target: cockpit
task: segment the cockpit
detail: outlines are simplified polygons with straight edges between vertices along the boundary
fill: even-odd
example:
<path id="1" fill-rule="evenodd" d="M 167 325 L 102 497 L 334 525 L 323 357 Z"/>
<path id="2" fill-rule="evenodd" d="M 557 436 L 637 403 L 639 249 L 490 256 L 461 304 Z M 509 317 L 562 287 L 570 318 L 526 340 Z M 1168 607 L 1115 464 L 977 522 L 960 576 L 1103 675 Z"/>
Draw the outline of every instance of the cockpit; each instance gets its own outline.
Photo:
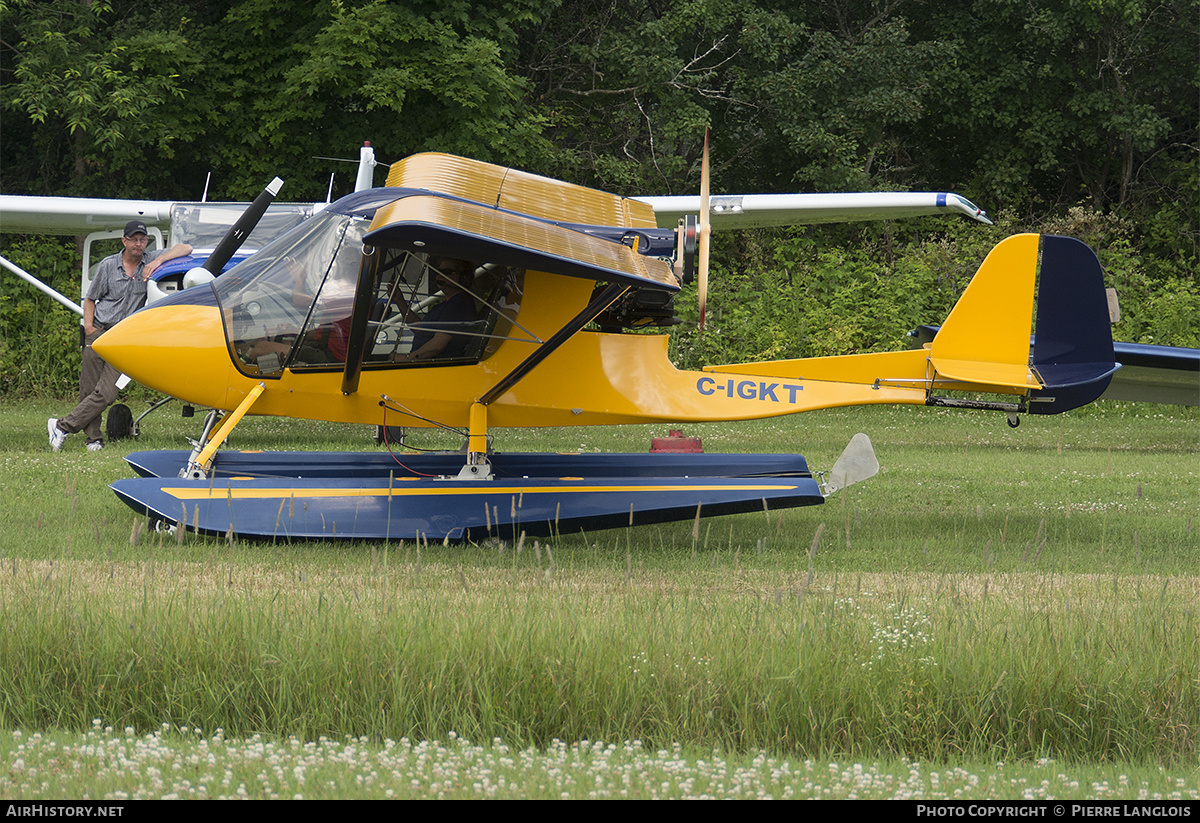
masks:
<path id="1" fill-rule="evenodd" d="M 362 369 L 471 363 L 487 358 L 511 330 L 523 291 L 523 270 L 482 261 L 363 244 L 372 221 L 361 215 L 325 212 L 300 225 L 214 281 L 230 352 L 238 369 L 249 376 L 280 376 L 284 370 L 341 370 L 360 346 Z"/>

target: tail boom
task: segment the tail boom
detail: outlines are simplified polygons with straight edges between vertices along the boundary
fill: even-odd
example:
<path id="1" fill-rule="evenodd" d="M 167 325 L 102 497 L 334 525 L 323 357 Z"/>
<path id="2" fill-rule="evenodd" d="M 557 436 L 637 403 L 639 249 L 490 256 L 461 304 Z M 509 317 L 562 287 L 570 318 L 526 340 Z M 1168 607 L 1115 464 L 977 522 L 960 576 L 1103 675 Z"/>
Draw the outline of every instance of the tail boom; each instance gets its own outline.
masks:
<path id="1" fill-rule="evenodd" d="M 861 402 L 894 402 L 1047 414 L 1059 413 L 1088 403 L 1101 395 L 1119 364 L 1115 363 L 1101 268 L 1095 254 L 1080 241 L 1064 237 L 1023 234 L 1003 240 L 988 255 L 932 343 L 919 350 L 814 358 L 708 367 L 705 371 L 833 383 L 866 385 L 893 398 L 866 399 Z M 946 391 L 1014 396 L 1017 402 L 971 400 L 937 394 Z M 1031 336 L 1036 306 L 1037 329 Z M 894 390 L 904 390 L 901 398 L 894 397 Z"/>

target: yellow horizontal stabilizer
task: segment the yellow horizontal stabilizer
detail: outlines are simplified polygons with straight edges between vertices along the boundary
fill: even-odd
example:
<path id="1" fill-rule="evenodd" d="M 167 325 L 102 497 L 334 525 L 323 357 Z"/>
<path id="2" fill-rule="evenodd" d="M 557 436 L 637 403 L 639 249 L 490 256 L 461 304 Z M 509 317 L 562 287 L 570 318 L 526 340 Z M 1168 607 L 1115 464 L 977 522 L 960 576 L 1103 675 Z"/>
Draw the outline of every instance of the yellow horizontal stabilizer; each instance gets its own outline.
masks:
<path id="1" fill-rule="evenodd" d="M 988 386 L 1020 388 L 1025 389 L 1038 389 L 1042 387 L 1027 365 L 996 363 L 972 360 L 944 360 L 932 360 L 939 380 L 952 380 L 960 383 L 981 384 Z"/>
<path id="2" fill-rule="evenodd" d="M 1035 283 L 1038 265 L 1040 235 L 1022 234 L 1009 237 L 993 248 L 946 320 L 931 346 L 930 360 L 939 378 L 947 378 L 958 381 L 1019 388 L 1039 388 L 1040 384 L 1029 368 L 1030 343 Z"/>

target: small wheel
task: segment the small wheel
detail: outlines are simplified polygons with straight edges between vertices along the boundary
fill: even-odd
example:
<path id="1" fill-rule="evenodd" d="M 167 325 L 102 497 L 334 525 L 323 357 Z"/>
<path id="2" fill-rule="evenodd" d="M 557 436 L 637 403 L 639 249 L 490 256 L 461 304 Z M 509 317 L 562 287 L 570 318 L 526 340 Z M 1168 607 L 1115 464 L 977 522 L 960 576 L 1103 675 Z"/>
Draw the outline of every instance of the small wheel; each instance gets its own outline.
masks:
<path id="1" fill-rule="evenodd" d="M 1007 425 L 1011 428 L 1017 428 L 1020 424 L 1020 419 L 1018 415 L 1014 413 L 1009 413 L 1007 416 Z"/>

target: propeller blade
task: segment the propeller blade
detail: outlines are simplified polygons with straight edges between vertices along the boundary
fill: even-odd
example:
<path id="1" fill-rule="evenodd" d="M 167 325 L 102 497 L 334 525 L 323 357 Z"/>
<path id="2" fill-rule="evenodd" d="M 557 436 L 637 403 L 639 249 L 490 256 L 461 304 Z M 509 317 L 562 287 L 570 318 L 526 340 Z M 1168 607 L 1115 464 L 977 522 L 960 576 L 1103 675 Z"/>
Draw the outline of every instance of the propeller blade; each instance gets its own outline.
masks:
<path id="1" fill-rule="evenodd" d="M 701 180 L 698 250 L 699 257 L 698 282 L 699 326 L 701 331 L 705 329 L 710 239 L 711 226 L 710 221 L 710 175 L 709 152 L 709 132 L 706 128 L 703 150 Z"/>
<path id="2" fill-rule="evenodd" d="M 255 199 L 229 230 L 225 236 L 202 266 L 215 276 L 220 274 L 223 268 L 246 239 L 257 224 L 277 194 L 284 182 L 276 176 Z"/>

